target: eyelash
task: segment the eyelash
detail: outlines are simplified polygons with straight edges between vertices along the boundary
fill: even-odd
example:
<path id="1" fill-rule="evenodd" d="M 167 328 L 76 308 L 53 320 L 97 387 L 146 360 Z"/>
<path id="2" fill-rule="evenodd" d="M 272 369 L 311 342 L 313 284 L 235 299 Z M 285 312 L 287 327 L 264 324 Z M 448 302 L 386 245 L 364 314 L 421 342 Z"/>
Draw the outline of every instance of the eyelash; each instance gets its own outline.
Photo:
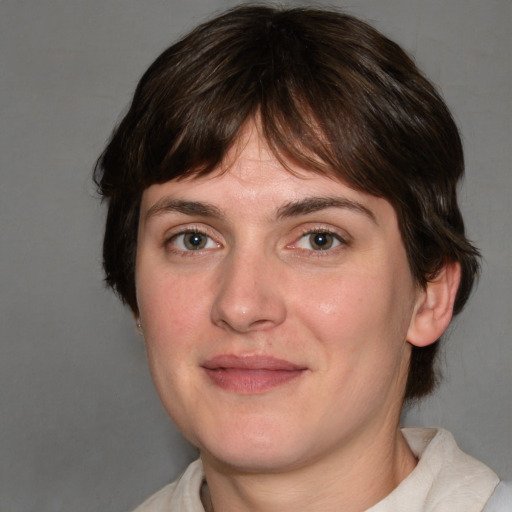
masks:
<path id="1" fill-rule="evenodd" d="M 311 229 L 304 229 L 301 235 L 292 243 L 287 245 L 286 248 L 295 249 L 312 257 L 325 257 L 334 252 L 342 249 L 350 244 L 348 240 L 333 230 L 322 226 Z M 213 242 L 217 248 L 222 245 L 209 233 L 205 230 L 198 227 L 189 227 L 166 237 L 163 243 L 164 248 L 170 252 L 183 256 L 198 256 L 193 253 L 201 253 L 215 248 L 215 247 L 207 247 L 195 249 L 183 249 L 175 246 L 177 238 L 189 235 L 197 234 L 208 238 L 206 244 Z M 304 237 L 320 234 L 331 236 L 336 243 L 335 247 L 329 247 L 325 249 L 310 249 L 299 247 L 299 243 Z"/>
<path id="2" fill-rule="evenodd" d="M 215 241 L 214 237 L 205 230 L 198 228 L 194 227 L 190 227 L 175 233 L 173 233 L 169 236 L 166 237 L 163 243 L 164 248 L 170 252 L 184 256 L 194 256 L 194 253 L 200 253 L 206 250 L 212 249 L 211 247 L 207 248 L 189 249 L 182 249 L 175 246 L 175 242 L 179 237 L 183 237 L 187 235 L 192 235 L 196 234 L 201 236 L 206 237 L 211 241 L 218 247 L 222 245 Z"/>
<path id="3" fill-rule="evenodd" d="M 349 245 L 349 241 L 334 230 L 324 227 L 318 227 L 311 229 L 305 229 L 299 238 L 288 247 L 295 248 L 301 251 L 307 252 L 311 257 L 326 257 L 334 251 L 340 250 Z M 330 247 L 325 249 L 305 249 L 298 247 L 298 243 L 305 237 L 314 235 L 316 234 L 329 235 L 338 243 L 334 247 Z"/>

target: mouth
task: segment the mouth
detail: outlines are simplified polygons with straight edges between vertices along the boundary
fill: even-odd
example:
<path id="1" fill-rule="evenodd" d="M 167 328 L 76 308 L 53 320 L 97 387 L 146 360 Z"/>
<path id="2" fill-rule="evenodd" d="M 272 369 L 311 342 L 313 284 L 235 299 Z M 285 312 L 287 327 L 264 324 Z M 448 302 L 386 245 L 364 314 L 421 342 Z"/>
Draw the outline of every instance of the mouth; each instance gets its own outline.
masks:
<path id="1" fill-rule="evenodd" d="M 243 394 L 258 394 L 286 384 L 304 374 L 307 368 L 282 359 L 266 356 L 249 356 L 221 355 L 212 358 L 203 363 L 202 367 L 212 383 L 222 389 Z"/>

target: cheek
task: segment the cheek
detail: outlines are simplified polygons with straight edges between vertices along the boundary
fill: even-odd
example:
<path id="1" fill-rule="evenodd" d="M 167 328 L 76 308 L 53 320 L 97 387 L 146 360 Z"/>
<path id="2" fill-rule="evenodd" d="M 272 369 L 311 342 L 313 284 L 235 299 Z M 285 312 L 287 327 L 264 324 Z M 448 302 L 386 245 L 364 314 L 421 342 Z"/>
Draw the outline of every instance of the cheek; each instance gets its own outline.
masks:
<path id="1" fill-rule="evenodd" d="M 204 299 L 204 289 L 192 278 L 184 278 L 157 272 L 144 272 L 144 269 L 140 269 L 138 282 L 140 283 L 137 295 L 149 366 L 156 389 L 168 413 L 181 428 L 186 431 L 183 413 L 190 406 L 194 407 L 195 397 L 199 395 L 197 388 L 198 383 L 193 379 L 197 361 L 199 357 L 200 340 L 209 338 L 206 323 L 209 319 L 208 309 Z"/>
<path id="2" fill-rule="evenodd" d="M 319 288 L 309 286 L 312 307 L 303 306 L 301 310 L 302 323 L 320 344 L 325 356 L 320 362 L 320 369 L 334 398 L 332 405 L 333 415 L 338 415 L 340 410 L 339 396 L 344 400 L 343 415 L 355 418 L 370 412 L 388 400 L 388 395 L 400 397 L 408 367 L 409 347 L 405 340 L 412 309 L 411 297 L 406 287 L 396 286 L 396 280 L 379 277 L 378 273 L 354 274 L 340 278 L 339 285 Z"/>
<path id="3" fill-rule="evenodd" d="M 141 271 L 138 282 L 142 284 L 137 289 L 137 296 L 140 314 L 148 347 L 148 352 L 154 351 L 163 352 L 178 352 L 195 339 L 203 332 L 205 323 L 209 321 L 209 308 L 208 295 L 205 290 L 205 279 L 189 277 L 181 277 L 163 272 L 145 273 Z"/>
<path id="4" fill-rule="evenodd" d="M 409 324 L 413 303 L 410 281 L 406 273 L 404 279 L 396 278 L 394 272 L 379 272 L 377 267 L 371 270 L 355 272 L 347 271 L 322 283 L 306 282 L 300 294 L 302 300 L 297 301 L 297 309 L 302 320 L 311 331 L 325 343 L 335 344 L 337 348 L 360 350 L 365 344 L 374 343 L 378 351 L 383 350 L 390 344 L 402 344 Z"/>

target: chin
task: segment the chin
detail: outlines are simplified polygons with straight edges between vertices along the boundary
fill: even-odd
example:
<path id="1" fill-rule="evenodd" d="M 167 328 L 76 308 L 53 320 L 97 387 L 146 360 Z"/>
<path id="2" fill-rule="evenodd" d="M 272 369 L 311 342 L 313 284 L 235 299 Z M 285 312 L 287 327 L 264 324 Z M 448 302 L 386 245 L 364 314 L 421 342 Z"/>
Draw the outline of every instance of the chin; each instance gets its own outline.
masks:
<path id="1" fill-rule="evenodd" d="M 213 465 L 220 466 L 227 468 L 232 472 L 243 473 L 263 473 L 268 474 L 285 472 L 300 466 L 303 461 L 302 455 L 293 451 L 284 450 L 280 447 L 275 446 L 270 449 L 264 451 L 250 448 L 245 450 L 241 447 L 234 448 L 212 452 L 199 449 L 203 459 L 208 459 Z"/>
<path id="2" fill-rule="evenodd" d="M 192 440 L 198 447 L 202 456 L 213 463 L 244 473 L 271 472 L 269 473 L 284 471 L 294 467 L 305 457 L 308 450 L 302 433 L 290 431 L 290 425 L 280 425 L 274 421 L 262 422 L 252 421 L 249 426 L 243 424 L 238 428 L 220 426 L 215 432 L 211 431 Z"/>

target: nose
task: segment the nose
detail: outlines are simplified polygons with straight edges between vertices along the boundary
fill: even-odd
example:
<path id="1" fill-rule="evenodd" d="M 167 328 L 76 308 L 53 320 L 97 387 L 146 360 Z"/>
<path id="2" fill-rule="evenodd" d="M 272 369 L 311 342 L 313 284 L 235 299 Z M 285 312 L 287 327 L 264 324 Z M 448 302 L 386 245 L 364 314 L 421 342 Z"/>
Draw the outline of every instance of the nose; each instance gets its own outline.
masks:
<path id="1" fill-rule="evenodd" d="M 219 273 L 219 281 L 216 295 L 212 307 L 212 320 L 214 324 L 222 328 L 241 333 L 269 329 L 279 325 L 286 319 L 286 305 L 282 291 L 282 281 L 279 277 L 279 263 L 262 255 L 232 253 L 222 264 Z"/>

